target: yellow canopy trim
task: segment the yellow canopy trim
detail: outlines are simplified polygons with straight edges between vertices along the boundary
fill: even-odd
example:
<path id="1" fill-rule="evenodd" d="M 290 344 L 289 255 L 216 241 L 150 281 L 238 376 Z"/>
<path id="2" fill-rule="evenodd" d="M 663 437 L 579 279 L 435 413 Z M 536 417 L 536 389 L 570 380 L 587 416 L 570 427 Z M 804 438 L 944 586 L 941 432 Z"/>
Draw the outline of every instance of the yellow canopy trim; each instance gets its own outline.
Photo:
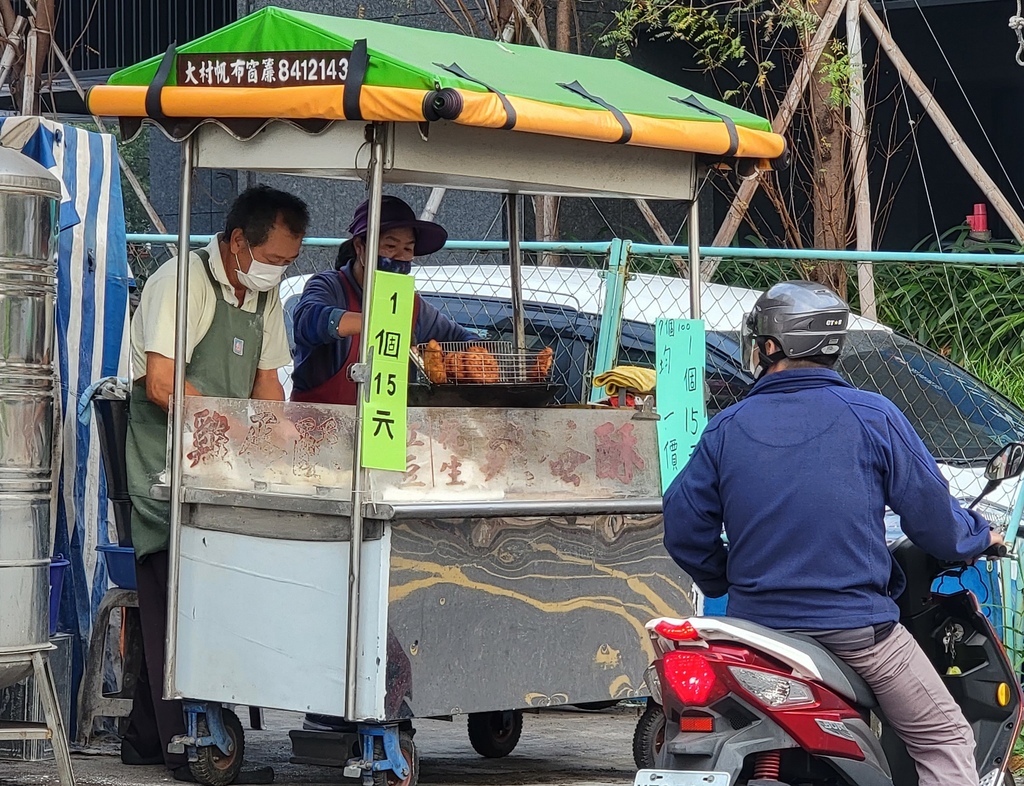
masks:
<path id="1" fill-rule="evenodd" d="M 344 87 L 339 85 L 269 88 L 219 87 L 213 88 L 165 86 L 160 92 L 160 108 L 167 118 L 253 118 L 347 120 L 343 108 Z M 461 106 L 453 121 L 463 125 L 496 129 L 510 127 L 516 131 L 612 143 L 619 142 L 623 134 L 623 123 L 610 111 L 600 108 L 582 109 L 511 96 L 504 97 L 515 113 L 514 124 L 498 94 L 449 89 L 461 96 Z M 625 144 L 722 156 L 730 153 L 731 141 L 727 125 L 710 117 L 707 121 L 669 119 L 621 113 L 633 131 Z M 422 122 L 428 119 L 424 108 L 436 91 L 363 85 L 359 95 L 359 108 L 363 120 L 385 122 Z M 145 118 L 147 86 L 104 86 L 92 87 L 87 98 L 89 110 L 94 115 Z M 784 138 L 773 133 L 737 126 L 738 147 L 732 154 L 739 157 L 773 160 L 781 156 L 785 148 Z"/>

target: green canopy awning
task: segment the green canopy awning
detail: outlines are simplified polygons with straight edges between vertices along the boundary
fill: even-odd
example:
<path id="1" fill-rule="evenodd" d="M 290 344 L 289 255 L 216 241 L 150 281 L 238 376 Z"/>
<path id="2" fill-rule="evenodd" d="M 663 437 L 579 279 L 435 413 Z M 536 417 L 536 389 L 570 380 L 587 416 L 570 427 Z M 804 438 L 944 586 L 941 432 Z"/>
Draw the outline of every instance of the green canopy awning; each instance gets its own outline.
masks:
<path id="1" fill-rule="evenodd" d="M 327 16 L 269 7 L 176 49 L 165 57 L 155 57 L 114 73 L 107 85 L 92 89 L 88 104 L 94 113 L 165 121 L 173 118 L 208 119 L 368 120 L 417 122 L 442 119 L 481 127 L 508 129 L 717 155 L 775 159 L 783 153 L 784 143 L 764 118 L 701 95 L 616 60 L 596 58 L 364 20 Z"/>

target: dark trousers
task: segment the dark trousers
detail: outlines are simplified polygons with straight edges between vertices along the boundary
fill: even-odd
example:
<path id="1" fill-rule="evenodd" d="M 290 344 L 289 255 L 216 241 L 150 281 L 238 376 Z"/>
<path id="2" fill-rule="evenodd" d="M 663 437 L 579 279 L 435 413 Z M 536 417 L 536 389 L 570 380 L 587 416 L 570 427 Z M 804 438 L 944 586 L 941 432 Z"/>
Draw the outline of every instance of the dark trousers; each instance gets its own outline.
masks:
<path id="1" fill-rule="evenodd" d="M 167 747 L 173 737 L 186 733 L 182 703 L 178 701 L 166 701 L 162 698 L 165 655 L 165 641 L 167 609 L 168 551 L 160 551 L 146 557 L 136 564 L 137 587 L 144 656 L 125 738 L 139 753 L 148 758 L 162 755 L 167 769 L 174 769 L 188 763 L 186 754 L 168 754 Z"/>

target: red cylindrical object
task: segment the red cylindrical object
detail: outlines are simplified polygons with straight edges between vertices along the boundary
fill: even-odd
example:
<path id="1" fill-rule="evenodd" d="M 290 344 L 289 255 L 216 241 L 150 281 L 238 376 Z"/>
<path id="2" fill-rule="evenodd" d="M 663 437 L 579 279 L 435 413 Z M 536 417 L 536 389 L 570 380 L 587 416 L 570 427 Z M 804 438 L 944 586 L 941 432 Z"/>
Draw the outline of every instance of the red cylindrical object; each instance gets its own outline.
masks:
<path id="1" fill-rule="evenodd" d="M 987 205 L 984 203 L 974 203 L 974 209 L 973 216 L 968 219 L 969 225 L 974 232 L 984 232 L 988 230 L 987 215 Z"/>

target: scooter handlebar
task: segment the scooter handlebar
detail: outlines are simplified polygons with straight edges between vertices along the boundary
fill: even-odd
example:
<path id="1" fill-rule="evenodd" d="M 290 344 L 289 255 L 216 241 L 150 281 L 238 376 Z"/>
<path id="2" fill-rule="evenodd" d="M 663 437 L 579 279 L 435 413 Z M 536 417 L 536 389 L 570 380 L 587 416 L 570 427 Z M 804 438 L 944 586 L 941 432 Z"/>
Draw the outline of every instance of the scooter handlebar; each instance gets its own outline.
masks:
<path id="1" fill-rule="evenodd" d="M 994 558 L 1003 558 L 1008 556 L 1009 550 L 1005 543 L 997 543 L 990 545 L 980 556 Z"/>

